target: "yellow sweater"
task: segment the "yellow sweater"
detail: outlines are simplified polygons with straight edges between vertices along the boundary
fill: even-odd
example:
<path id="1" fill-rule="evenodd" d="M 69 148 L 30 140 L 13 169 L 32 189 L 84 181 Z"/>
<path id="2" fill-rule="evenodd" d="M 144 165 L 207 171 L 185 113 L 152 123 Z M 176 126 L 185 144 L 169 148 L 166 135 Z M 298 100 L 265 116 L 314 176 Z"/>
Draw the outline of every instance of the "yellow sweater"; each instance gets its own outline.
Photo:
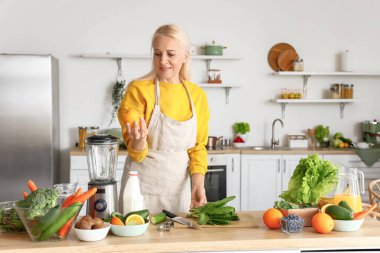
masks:
<path id="1" fill-rule="evenodd" d="M 142 116 L 143 114 L 148 126 L 155 104 L 155 85 L 153 80 L 136 80 L 129 84 L 127 90 L 121 103 L 118 114 L 119 121 L 122 127 L 123 137 L 127 144 L 128 153 L 133 161 L 140 162 L 144 159 L 148 151 L 148 146 L 142 151 L 136 151 L 131 148 L 131 143 L 128 139 L 126 131 L 126 125 L 125 114 L 131 108 L 136 109 Z M 197 118 L 197 129 L 196 146 L 188 150 L 190 162 L 190 171 L 191 175 L 195 173 L 205 174 L 207 170 L 207 152 L 205 147 L 208 137 L 208 123 L 210 115 L 206 95 L 202 89 L 193 83 L 186 81 L 186 85 L 193 100 Z M 160 98 L 159 103 L 162 113 L 171 118 L 178 121 L 184 121 L 192 117 L 191 109 L 187 93 L 182 84 L 173 84 L 164 82 L 160 82 Z"/>

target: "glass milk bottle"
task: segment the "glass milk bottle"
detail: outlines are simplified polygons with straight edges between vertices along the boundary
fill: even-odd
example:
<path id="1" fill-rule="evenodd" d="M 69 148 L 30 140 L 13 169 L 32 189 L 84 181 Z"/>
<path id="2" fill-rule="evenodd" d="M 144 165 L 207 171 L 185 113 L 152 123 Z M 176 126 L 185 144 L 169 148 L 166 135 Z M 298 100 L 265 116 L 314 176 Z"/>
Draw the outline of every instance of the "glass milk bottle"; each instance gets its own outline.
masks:
<path id="1" fill-rule="evenodd" d="M 142 194 L 141 195 L 139 180 L 138 176 L 138 172 L 136 171 L 131 170 L 128 175 L 129 175 L 125 190 L 125 193 L 123 198 L 124 204 L 124 208 L 123 213 L 125 214 L 132 211 L 135 211 L 144 209 L 144 198 Z"/>
<path id="2" fill-rule="evenodd" d="M 335 191 L 334 200 L 334 204 L 337 205 L 343 200 L 347 202 L 349 206 L 353 209 L 355 213 L 362 211 L 361 193 L 364 193 L 364 176 L 363 172 L 354 168 L 350 168 L 342 167 L 339 174 L 338 183 Z M 360 187 L 359 187 L 359 179 L 360 181 Z"/>

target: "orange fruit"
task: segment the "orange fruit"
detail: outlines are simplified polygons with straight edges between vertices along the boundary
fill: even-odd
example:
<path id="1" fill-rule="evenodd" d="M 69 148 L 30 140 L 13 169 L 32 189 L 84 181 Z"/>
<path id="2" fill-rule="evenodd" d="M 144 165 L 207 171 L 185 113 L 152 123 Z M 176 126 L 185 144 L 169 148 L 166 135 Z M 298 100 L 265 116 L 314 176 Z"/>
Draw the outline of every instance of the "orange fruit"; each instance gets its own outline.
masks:
<path id="1" fill-rule="evenodd" d="M 266 210 L 263 215 L 263 219 L 264 223 L 268 228 L 272 229 L 276 229 L 280 228 L 281 224 L 281 218 L 283 217 L 282 213 L 278 210 L 274 208 L 269 208 L 271 209 Z"/>
<path id="2" fill-rule="evenodd" d="M 328 233 L 332 231 L 334 227 L 334 223 L 333 219 L 329 215 L 325 213 L 320 212 L 316 214 L 315 214 L 312 219 L 312 227 L 319 233 L 323 234 Z"/>
<path id="3" fill-rule="evenodd" d="M 119 225 L 124 226 L 124 224 L 122 220 L 121 220 L 117 217 L 112 217 L 111 222 L 112 225 Z"/>
<path id="4" fill-rule="evenodd" d="M 345 148 L 349 148 L 349 144 L 347 143 L 343 143 L 345 144 Z"/>
<path id="5" fill-rule="evenodd" d="M 339 143 L 339 148 L 345 148 L 345 144 L 346 143 L 343 142 Z"/>
<path id="6" fill-rule="evenodd" d="M 138 125 L 140 122 L 140 118 L 141 116 L 139 112 L 133 109 L 131 109 L 127 111 L 125 118 L 126 120 L 131 126 L 132 127 L 134 122 L 137 121 Z"/>

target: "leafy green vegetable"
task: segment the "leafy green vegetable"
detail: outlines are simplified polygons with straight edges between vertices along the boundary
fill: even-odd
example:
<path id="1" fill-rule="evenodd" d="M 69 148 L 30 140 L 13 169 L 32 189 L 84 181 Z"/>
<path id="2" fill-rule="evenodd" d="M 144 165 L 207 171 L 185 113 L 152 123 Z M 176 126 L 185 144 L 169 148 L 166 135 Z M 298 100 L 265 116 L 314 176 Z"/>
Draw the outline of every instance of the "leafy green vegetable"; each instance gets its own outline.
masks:
<path id="1" fill-rule="evenodd" d="M 333 138 L 336 139 L 340 139 L 338 138 L 343 137 L 343 134 L 341 132 L 338 132 L 334 134 Z"/>
<path id="2" fill-rule="evenodd" d="M 324 127 L 323 125 L 319 125 L 315 128 L 316 138 L 320 143 L 325 142 L 327 142 L 329 139 L 329 135 L 330 133 L 329 128 L 328 126 Z"/>
<path id="3" fill-rule="evenodd" d="M 312 154 L 306 158 L 302 158 L 296 168 L 289 182 L 288 189 L 279 196 L 286 201 L 300 205 L 316 205 L 320 197 L 328 193 L 334 186 L 337 181 L 338 168 L 329 161 L 320 159 L 317 154 Z"/>
<path id="4" fill-rule="evenodd" d="M 236 133 L 247 134 L 245 133 L 250 132 L 250 127 L 249 123 L 243 122 L 238 122 L 234 124 L 233 127 L 234 132 Z"/>
<path id="5" fill-rule="evenodd" d="M 22 223 L 14 208 L 3 208 L 5 209 L 0 209 L 0 231 L 6 232 L 11 231 L 25 231 L 25 228 Z"/>
<path id="6" fill-rule="evenodd" d="M 275 201 L 274 206 L 274 208 L 279 209 L 289 210 L 290 209 L 297 209 L 301 208 L 297 205 L 286 201 L 280 200 L 282 201 Z"/>
<path id="7" fill-rule="evenodd" d="M 189 217 L 196 218 L 198 219 L 198 224 L 202 225 L 207 224 L 214 224 L 221 225 L 230 224 L 230 222 L 235 220 L 239 220 L 238 216 L 235 212 L 235 208 L 230 206 L 225 206 L 225 204 L 234 199 L 236 196 L 231 196 L 215 202 L 210 202 L 203 206 L 196 208 L 191 208 Z"/>
<path id="8" fill-rule="evenodd" d="M 34 219 L 34 217 L 39 216 L 43 216 L 52 208 L 56 205 L 56 201 L 58 197 L 58 192 L 52 189 L 46 188 L 38 188 L 37 190 L 28 195 L 26 199 L 17 202 L 17 207 L 29 208 L 27 216 L 28 216 L 28 219 Z"/>

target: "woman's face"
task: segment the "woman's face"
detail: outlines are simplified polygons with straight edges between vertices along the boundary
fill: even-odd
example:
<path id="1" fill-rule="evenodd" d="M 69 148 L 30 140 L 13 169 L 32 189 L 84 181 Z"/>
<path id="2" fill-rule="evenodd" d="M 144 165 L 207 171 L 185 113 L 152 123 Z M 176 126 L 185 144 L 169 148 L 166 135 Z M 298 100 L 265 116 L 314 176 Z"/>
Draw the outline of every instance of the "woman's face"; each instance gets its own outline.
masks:
<path id="1" fill-rule="evenodd" d="M 187 62 L 188 58 L 187 52 L 182 48 L 179 42 L 175 39 L 171 37 L 167 36 L 160 35 L 155 38 L 153 43 L 153 47 L 154 53 L 153 58 L 154 68 L 157 75 L 160 81 L 172 83 L 180 83 L 179 74 L 181 68 L 184 63 Z"/>

